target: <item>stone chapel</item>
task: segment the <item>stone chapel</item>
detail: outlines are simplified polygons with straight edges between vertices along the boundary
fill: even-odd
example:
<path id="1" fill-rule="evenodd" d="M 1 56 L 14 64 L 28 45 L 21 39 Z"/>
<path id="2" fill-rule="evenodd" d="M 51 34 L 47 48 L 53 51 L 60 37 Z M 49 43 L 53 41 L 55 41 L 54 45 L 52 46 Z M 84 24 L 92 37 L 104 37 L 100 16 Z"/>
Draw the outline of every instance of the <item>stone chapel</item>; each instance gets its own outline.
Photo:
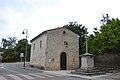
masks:
<path id="1" fill-rule="evenodd" d="M 31 48 L 30 65 L 31 65 L 35 67 L 39 67 L 39 68 L 41 67 L 45 69 L 46 70 L 69 70 L 79 68 L 79 35 L 78 35 L 70 30 L 66 29 L 68 28 L 61 27 L 60 28 L 50 29 L 52 30 L 47 30 L 41 33 L 37 36 L 31 40 Z"/>

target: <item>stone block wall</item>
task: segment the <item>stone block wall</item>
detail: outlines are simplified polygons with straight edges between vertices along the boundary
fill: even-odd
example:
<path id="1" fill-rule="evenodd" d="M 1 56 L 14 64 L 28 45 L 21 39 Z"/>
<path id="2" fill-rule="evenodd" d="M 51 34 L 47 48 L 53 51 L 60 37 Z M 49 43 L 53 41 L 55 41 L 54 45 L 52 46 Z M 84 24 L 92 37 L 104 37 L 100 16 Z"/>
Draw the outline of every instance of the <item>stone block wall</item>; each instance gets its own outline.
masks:
<path id="1" fill-rule="evenodd" d="M 66 69 L 75 69 L 79 67 L 79 36 L 71 31 L 65 28 L 59 28 L 57 29 L 44 31 L 46 32 L 41 35 L 37 36 L 32 42 L 31 49 L 31 53 L 30 64 L 36 66 L 41 67 L 39 66 L 43 66 L 46 70 L 59 70 L 61 69 L 60 64 L 60 57 L 62 52 L 66 53 Z M 42 46 L 40 49 L 40 41 L 42 41 Z"/>
<path id="2" fill-rule="evenodd" d="M 51 58 L 52 60 L 54 57 L 54 62 L 50 63 L 46 62 L 46 65 L 48 69 L 53 69 L 60 70 L 60 56 L 62 52 L 65 52 L 67 57 L 67 64 L 66 62 L 67 66 L 67 69 L 74 69 L 79 67 L 79 38 L 80 37 L 76 36 L 76 34 L 72 32 L 67 29 L 57 29 L 59 30 L 50 31 L 48 32 L 48 36 L 47 40 L 48 38 L 47 42 L 48 40 L 47 44 L 48 42 L 47 49 L 47 59 L 46 61 Z M 65 35 L 64 33 L 65 31 Z"/>

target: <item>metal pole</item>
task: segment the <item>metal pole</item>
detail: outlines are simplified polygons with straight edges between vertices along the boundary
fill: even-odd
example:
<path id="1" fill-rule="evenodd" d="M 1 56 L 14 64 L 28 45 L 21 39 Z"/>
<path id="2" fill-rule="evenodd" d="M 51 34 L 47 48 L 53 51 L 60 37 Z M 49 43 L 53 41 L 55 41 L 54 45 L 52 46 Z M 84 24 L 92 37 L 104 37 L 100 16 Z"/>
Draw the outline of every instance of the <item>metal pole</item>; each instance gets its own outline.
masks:
<path id="1" fill-rule="evenodd" d="M 26 50 L 25 61 L 27 61 L 27 33 L 28 31 L 26 29 Z"/>
<path id="2" fill-rule="evenodd" d="M 23 34 L 27 34 L 26 35 L 26 48 L 24 56 L 24 66 L 25 68 L 25 63 L 27 60 L 27 40 L 28 30 L 26 29 L 24 29 L 23 32 Z M 24 30 L 27 32 L 25 33 L 24 32 Z"/>
<path id="3" fill-rule="evenodd" d="M 24 55 L 24 62 L 23 66 L 25 69 L 25 52 Z"/>

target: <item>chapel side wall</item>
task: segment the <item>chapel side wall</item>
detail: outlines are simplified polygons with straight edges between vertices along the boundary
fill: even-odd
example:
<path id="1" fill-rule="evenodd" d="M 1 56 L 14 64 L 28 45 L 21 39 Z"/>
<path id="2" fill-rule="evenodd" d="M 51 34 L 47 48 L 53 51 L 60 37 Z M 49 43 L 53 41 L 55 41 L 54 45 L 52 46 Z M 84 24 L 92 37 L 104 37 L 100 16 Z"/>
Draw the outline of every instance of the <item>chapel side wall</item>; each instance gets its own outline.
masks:
<path id="1" fill-rule="evenodd" d="M 47 33 L 48 37 L 49 38 L 47 38 L 49 42 L 48 43 L 47 48 L 47 52 L 46 65 L 47 69 L 52 70 L 60 70 L 60 56 L 62 52 L 65 52 L 67 56 L 67 69 L 75 69 L 79 67 L 79 39 L 78 35 L 77 35 L 71 31 L 70 31 L 67 29 L 55 29 L 57 30 L 50 31 Z M 66 41 L 68 42 L 68 47 L 65 47 L 67 46 L 63 43 Z M 47 62 L 50 60 L 48 59 L 51 59 L 51 63 Z M 63 32 L 64 31 L 67 33 L 63 34 Z"/>
<path id="2" fill-rule="evenodd" d="M 36 66 L 41 67 L 41 66 L 45 67 L 46 51 L 47 42 L 47 38 L 46 34 L 45 34 L 41 36 L 37 39 L 32 42 L 31 47 L 31 53 L 30 64 Z M 41 44 L 41 48 L 40 45 L 40 41 L 42 41 Z M 34 46 L 35 46 L 35 47 L 34 48 Z"/>

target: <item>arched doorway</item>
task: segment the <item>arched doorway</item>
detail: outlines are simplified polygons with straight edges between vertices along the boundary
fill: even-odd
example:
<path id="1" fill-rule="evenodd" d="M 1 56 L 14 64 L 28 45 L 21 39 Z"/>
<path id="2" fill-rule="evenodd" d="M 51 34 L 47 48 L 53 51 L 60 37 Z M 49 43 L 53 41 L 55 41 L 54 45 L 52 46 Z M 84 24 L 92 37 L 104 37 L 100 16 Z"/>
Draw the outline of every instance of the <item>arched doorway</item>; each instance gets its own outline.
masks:
<path id="1" fill-rule="evenodd" d="M 66 70 L 66 63 L 67 57 L 65 52 L 62 52 L 60 56 L 60 69 L 62 70 Z"/>

